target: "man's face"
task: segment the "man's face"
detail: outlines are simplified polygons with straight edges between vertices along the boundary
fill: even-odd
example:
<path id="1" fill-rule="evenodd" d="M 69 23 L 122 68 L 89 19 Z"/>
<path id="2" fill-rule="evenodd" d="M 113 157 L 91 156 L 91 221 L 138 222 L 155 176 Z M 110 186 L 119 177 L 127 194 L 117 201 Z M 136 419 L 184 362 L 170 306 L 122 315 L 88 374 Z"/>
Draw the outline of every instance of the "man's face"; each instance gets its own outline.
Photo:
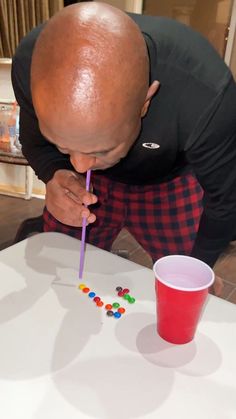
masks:
<path id="1" fill-rule="evenodd" d="M 78 173 L 84 173 L 88 170 L 103 170 L 111 167 L 117 164 L 121 159 L 125 157 L 138 136 L 141 125 L 141 118 L 135 117 L 130 121 L 116 124 L 106 129 L 91 130 L 88 126 L 88 129 L 78 126 L 78 134 L 77 136 L 74 129 L 73 133 L 68 131 L 63 133 L 60 129 L 60 135 L 54 130 L 50 129 L 44 123 L 39 121 L 40 129 L 45 138 L 56 146 L 61 153 L 70 155 L 70 160 L 73 166 Z"/>

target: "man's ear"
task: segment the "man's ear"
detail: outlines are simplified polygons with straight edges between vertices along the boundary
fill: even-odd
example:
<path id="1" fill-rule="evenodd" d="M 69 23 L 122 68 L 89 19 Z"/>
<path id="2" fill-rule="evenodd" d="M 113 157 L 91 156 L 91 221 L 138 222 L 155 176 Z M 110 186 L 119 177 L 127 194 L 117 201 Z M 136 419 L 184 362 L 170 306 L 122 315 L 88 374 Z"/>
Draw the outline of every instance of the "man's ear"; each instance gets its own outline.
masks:
<path id="1" fill-rule="evenodd" d="M 156 80 L 149 86 L 149 87 L 145 100 L 144 104 L 141 111 L 141 118 L 143 118 L 146 114 L 148 110 L 150 103 L 151 100 L 154 95 L 157 91 L 160 85 L 160 82 Z"/>

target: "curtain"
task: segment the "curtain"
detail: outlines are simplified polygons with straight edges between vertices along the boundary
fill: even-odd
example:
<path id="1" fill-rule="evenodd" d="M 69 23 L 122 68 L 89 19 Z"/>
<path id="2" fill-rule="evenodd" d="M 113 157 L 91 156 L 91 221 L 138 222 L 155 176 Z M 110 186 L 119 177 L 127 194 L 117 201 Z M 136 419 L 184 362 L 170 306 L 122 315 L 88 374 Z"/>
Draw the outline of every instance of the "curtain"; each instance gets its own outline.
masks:
<path id="1" fill-rule="evenodd" d="M 64 6 L 63 0 L 0 0 L 0 57 L 11 58 L 14 54 L 16 48 L 20 41 L 28 32 L 41 23 L 47 20 Z"/>

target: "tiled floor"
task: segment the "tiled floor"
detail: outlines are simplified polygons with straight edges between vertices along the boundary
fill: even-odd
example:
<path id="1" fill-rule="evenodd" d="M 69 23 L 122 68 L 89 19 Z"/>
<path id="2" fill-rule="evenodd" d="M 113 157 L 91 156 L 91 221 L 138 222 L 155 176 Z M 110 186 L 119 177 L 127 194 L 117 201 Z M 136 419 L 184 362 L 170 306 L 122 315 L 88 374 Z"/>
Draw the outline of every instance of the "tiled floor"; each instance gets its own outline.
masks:
<path id="1" fill-rule="evenodd" d="M 223 298 L 231 302 L 236 304 L 236 241 L 230 243 L 228 247 L 218 260 L 214 267 L 214 272 L 218 275 L 222 277 L 224 281 L 224 287 L 222 297 Z"/>
<path id="2" fill-rule="evenodd" d="M 214 272 L 223 279 L 224 285 L 223 291 L 221 297 L 222 298 L 236 304 L 236 241 L 230 243 L 228 247 L 218 260 L 214 267 Z M 135 262 L 148 267 L 152 269 L 152 261 L 148 254 L 144 251 L 132 236 L 126 230 L 122 230 L 122 231 L 117 238 L 113 244 L 113 250 L 116 251 L 120 249 L 127 249 L 129 253 L 129 259 Z"/>

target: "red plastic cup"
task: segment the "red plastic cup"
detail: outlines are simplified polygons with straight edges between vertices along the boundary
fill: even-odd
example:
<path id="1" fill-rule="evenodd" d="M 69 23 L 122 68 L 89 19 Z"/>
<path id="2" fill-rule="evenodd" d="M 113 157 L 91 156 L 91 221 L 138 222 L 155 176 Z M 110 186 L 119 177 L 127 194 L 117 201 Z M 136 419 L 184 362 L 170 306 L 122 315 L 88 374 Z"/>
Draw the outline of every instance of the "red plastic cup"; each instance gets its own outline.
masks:
<path id="1" fill-rule="evenodd" d="M 209 287 L 214 283 L 214 273 L 210 267 L 205 263 L 197 259 L 188 256 L 178 255 L 170 255 L 157 260 L 153 268 L 156 279 L 155 283 L 157 302 L 157 332 L 163 339 L 171 343 L 178 344 L 184 344 L 191 341 L 194 337 L 204 303 L 207 297 Z"/>

